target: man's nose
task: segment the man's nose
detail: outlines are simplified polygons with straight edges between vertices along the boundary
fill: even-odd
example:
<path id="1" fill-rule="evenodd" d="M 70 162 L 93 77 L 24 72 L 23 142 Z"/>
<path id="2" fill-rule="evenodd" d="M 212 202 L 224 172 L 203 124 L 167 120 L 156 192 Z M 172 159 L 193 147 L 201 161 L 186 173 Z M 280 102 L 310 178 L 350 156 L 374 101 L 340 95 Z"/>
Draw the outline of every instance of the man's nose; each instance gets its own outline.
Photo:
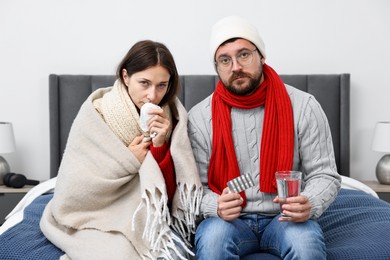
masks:
<path id="1" fill-rule="evenodd" d="M 237 71 L 242 69 L 242 67 L 240 63 L 238 62 L 236 58 L 232 58 L 232 66 L 231 70 L 233 71 Z"/>

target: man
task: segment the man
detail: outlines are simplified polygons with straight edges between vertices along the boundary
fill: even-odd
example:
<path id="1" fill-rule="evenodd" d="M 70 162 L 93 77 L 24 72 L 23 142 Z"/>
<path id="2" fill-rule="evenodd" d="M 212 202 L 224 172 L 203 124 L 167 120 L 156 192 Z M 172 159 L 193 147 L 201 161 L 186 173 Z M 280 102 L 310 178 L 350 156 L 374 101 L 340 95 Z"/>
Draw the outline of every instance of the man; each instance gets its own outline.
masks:
<path id="1" fill-rule="evenodd" d="M 212 58 L 220 80 L 213 94 L 195 106 L 189 113 L 189 134 L 204 188 L 201 210 L 204 219 L 198 227 L 195 238 L 196 253 L 199 259 L 236 259 L 258 252 L 268 252 L 279 256 L 284 259 L 326 259 L 326 250 L 322 230 L 315 220 L 324 212 L 333 201 L 340 187 L 340 178 L 336 168 L 330 130 L 325 114 L 317 101 L 309 94 L 284 84 L 276 72 L 265 63 L 266 54 L 264 44 L 255 27 L 242 18 L 235 16 L 231 16 L 218 21 L 212 29 L 210 44 Z M 300 196 L 288 198 L 282 209 L 287 218 L 281 218 L 279 200 L 276 194 L 275 174 L 276 170 L 297 170 L 303 172 L 302 191 Z M 225 183 L 241 174 L 250 174 L 256 185 L 240 193 L 231 192 Z"/>

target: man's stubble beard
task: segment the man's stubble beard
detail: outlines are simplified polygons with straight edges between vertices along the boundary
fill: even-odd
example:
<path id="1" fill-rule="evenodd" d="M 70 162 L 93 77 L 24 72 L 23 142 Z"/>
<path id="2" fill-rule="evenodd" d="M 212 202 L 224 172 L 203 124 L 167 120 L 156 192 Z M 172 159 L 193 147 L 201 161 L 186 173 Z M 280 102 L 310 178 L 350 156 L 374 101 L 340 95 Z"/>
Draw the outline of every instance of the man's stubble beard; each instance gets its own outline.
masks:
<path id="1" fill-rule="evenodd" d="M 262 75 L 263 71 L 261 66 L 257 72 L 258 77 L 254 77 L 250 74 L 242 71 L 234 72 L 232 76 L 227 80 L 229 81 L 223 81 L 223 83 L 227 90 L 232 93 L 240 96 L 244 96 L 249 95 L 255 91 L 260 85 Z M 238 78 L 241 78 L 244 77 L 251 79 L 246 87 L 241 87 L 235 86 L 233 82 Z"/>

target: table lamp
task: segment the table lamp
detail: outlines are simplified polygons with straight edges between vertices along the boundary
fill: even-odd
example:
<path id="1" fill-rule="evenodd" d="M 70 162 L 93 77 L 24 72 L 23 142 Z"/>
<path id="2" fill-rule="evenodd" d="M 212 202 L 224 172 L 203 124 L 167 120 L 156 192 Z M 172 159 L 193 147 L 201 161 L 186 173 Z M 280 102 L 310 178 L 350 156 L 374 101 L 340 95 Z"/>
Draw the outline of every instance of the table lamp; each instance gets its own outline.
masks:
<path id="1" fill-rule="evenodd" d="M 7 153 L 11 153 L 15 151 L 15 141 L 12 124 L 8 122 L 0 122 L 0 154 Z M 4 175 L 10 172 L 10 167 L 5 158 L 0 155 L 0 185 L 3 185 L 3 179 Z"/>
<path id="2" fill-rule="evenodd" d="M 378 161 L 376 168 L 376 176 L 378 180 L 381 184 L 390 184 L 390 127 L 390 122 L 377 122 L 375 128 L 373 140 L 372 145 L 372 150 L 387 153 Z"/>

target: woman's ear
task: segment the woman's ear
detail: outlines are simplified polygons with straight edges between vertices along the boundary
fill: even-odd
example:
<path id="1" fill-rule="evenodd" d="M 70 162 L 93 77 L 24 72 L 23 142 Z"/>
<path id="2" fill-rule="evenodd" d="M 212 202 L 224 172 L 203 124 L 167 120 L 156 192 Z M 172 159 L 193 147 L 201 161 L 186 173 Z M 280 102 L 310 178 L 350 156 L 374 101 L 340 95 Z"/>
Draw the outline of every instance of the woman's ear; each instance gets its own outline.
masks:
<path id="1" fill-rule="evenodd" d="M 129 77 L 127 73 L 127 70 L 126 69 L 122 69 L 122 79 L 126 86 L 130 85 L 129 84 Z"/>

